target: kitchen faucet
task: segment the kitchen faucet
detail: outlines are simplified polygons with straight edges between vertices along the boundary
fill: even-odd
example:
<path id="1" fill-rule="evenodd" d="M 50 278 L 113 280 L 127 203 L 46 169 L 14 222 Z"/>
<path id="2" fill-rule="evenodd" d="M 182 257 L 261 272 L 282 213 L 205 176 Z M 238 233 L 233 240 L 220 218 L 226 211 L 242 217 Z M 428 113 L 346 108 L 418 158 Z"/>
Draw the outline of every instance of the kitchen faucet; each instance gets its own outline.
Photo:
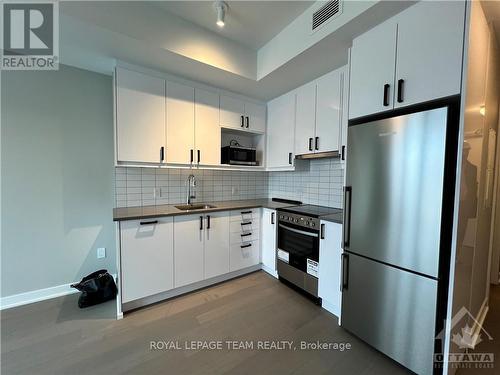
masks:
<path id="1" fill-rule="evenodd" d="M 195 189 L 196 187 L 197 182 L 195 176 L 191 173 L 188 177 L 186 182 L 187 186 L 187 203 L 188 205 L 192 204 L 192 199 L 196 199 Z"/>

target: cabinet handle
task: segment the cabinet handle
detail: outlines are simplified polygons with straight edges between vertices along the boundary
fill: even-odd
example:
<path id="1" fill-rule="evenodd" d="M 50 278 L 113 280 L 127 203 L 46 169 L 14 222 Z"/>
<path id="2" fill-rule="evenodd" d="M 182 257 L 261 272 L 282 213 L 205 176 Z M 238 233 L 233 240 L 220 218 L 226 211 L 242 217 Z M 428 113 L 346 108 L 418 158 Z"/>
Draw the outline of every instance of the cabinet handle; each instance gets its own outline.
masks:
<path id="1" fill-rule="evenodd" d="M 389 90 L 390 86 L 389 84 L 385 84 L 384 87 L 383 102 L 383 106 L 389 106 Z"/>
<path id="2" fill-rule="evenodd" d="M 250 221 L 251 222 L 241 223 L 241 226 L 250 225 L 253 223 Z"/>
<path id="3" fill-rule="evenodd" d="M 246 116 L 246 128 L 249 128 L 249 118 L 250 117 Z"/>
<path id="4" fill-rule="evenodd" d="M 288 161 L 291 166 L 292 164 L 292 153 L 290 152 L 288 156 Z"/>
<path id="5" fill-rule="evenodd" d="M 244 211 L 240 212 L 242 215 L 246 214 L 250 214 L 254 211 Z"/>
<path id="6" fill-rule="evenodd" d="M 271 224 L 274 225 L 275 223 L 275 214 L 273 211 L 271 214 Z"/>
<path id="7" fill-rule="evenodd" d="M 341 283 L 340 288 L 341 291 L 348 290 L 349 272 L 349 258 L 348 254 L 344 253 L 341 255 L 342 259 L 342 279 Z"/>
<path id="8" fill-rule="evenodd" d="M 250 231 L 249 233 L 241 234 L 241 237 L 251 236 L 252 234 Z"/>
<path id="9" fill-rule="evenodd" d="M 197 150 L 197 163 L 200 164 L 201 157 L 201 153 L 200 150 Z"/>
<path id="10" fill-rule="evenodd" d="M 200 231 L 203 230 L 203 216 L 200 216 Z"/>
<path id="11" fill-rule="evenodd" d="M 319 137 L 315 137 L 315 150 L 319 150 Z"/>
<path id="12" fill-rule="evenodd" d="M 190 151 L 190 163 L 192 164 L 194 160 L 194 151 L 192 148 Z"/>
<path id="13" fill-rule="evenodd" d="M 211 216 L 209 215 L 207 215 L 207 229 L 210 229 L 211 220 Z"/>
<path id="14" fill-rule="evenodd" d="M 342 153 L 341 160 L 345 160 L 345 147 L 347 146 L 343 145 L 342 148 L 341 155 Z"/>
<path id="15" fill-rule="evenodd" d="M 160 149 L 160 161 L 163 162 L 164 160 L 164 147 L 163 145 Z"/>
<path id="16" fill-rule="evenodd" d="M 141 220 L 140 225 L 149 225 L 158 224 L 158 220 L 154 220 L 152 221 L 142 221 Z"/>
<path id="17" fill-rule="evenodd" d="M 398 82 L 398 90 L 397 99 L 398 103 L 402 103 L 404 100 L 404 79 L 399 79 Z"/>
<path id="18" fill-rule="evenodd" d="M 241 115 L 241 127 L 244 127 L 244 117 L 245 116 Z"/>
<path id="19" fill-rule="evenodd" d="M 344 245 L 344 249 L 349 248 L 350 244 L 351 211 L 352 199 L 352 187 L 346 185 L 344 195 L 345 193 L 344 202 L 344 221 L 343 225 L 344 233 L 344 240 L 343 238 Z"/>
<path id="20" fill-rule="evenodd" d="M 241 245 L 240 248 L 247 248 L 252 246 L 252 244 L 247 244 L 245 245 Z"/>
<path id="21" fill-rule="evenodd" d="M 321 224 L 320 227 L 320 239 L 325 239 L 325 224 Z"/>
<path id="22" fill-rule="evenodd" d="M 309 138 L 309 151 L 313 151 L 313 145 L 312 147 L 313 138 Z"/>

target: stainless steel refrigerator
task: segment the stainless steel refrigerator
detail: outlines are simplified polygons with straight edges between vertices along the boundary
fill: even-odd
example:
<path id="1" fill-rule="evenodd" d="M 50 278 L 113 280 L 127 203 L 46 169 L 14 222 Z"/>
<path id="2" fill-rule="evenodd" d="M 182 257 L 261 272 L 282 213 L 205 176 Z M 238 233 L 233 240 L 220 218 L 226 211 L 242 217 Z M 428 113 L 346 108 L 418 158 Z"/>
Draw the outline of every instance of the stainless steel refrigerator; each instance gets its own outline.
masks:
<path id="1" fill-rule="evenodd" d="M 419 374 L 431 374 L 433 369 L 438 301 L 438 287 L 443 275 L 439 273 L 442 244 L 443 202 L 445 174 L 447 132 L 449 106 L 369 122 L 349 125 L 345 197 L 344 244 L 342 275 L 342 303 L 341 326 L 411 370 Z"/>

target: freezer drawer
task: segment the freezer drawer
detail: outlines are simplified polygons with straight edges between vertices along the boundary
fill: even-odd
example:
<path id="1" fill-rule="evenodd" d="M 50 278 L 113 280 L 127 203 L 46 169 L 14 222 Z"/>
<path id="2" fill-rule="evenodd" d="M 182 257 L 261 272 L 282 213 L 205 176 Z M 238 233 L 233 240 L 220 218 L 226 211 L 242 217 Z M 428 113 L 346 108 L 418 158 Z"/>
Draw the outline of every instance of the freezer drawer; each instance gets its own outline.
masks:
<path id="1" fill-rule="evenodd" d="M 447 116 L 447 107 L 351 126 L 348 131 L 349 142 L 347 163 L 346 202 L 347 211 L 346 242 L 345 248 L 355 253 L 427 275 L 437 277 L 439 255 Z"/>
<path id="2" fill-rule="evenodd" d="M 344 262 L 343 281 L 346 285 L 343 291 L 342 300 L 342 327 L 346 329 L 385 354 L 418 374 L 432 374 L 435 330 L 435 322 L 437 281 L 389 266 L 348 253 Z"/>

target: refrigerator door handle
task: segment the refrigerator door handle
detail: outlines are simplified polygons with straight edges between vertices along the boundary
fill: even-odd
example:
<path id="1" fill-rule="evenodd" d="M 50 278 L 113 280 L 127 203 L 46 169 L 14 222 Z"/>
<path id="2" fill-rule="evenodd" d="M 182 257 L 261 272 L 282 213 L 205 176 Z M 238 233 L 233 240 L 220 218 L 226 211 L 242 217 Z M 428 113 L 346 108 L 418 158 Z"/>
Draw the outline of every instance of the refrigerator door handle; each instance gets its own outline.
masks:
<path id="1" fill-rule="evenodd" d="M 345 253 L 341 253 L 342 263 L 342 269 L 340 291 L 342 292 L 346 290 L 348 290 L 349 272 L 349 255 Z"/>
<path id="2" fill-rule="evenodd" d="M 344 216 L 344 223 L 343 227 L 344 231 L 343 235 L 344 237 L 344 249 L 348 249 L 350 242 L 351 219 L 351 209 L 352 191 L 352 187 L 347 185 L 344 189 L 344 207 L 345 211 Z"/>

